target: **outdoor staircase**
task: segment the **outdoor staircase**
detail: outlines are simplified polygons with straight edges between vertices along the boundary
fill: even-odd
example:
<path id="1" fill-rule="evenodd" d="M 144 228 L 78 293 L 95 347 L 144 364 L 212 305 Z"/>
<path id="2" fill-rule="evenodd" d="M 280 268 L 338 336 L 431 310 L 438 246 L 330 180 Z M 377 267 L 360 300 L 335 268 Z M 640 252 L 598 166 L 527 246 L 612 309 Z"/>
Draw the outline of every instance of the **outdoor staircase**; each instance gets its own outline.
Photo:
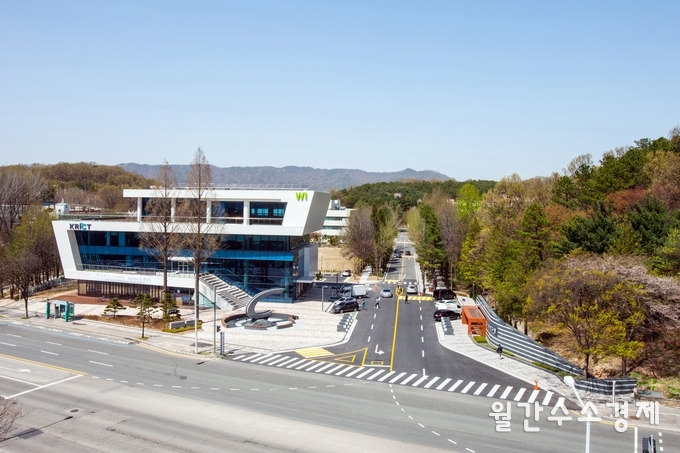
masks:
<path id="1" fill-rule="evenodd" d="M 202 283 L 214 290 L 216 290 L 218 300 L 214 302 L 223 309 L 227 309 L 236 310 L 244 307 L 250 301 L 251 297 L 250 295 L 236 286 L 227 283 L 216 275 L 209 273 L 204 273 L 199 276 Z M 226 303 L 229 306 L 222 306 Z M 211 294 L 208 298 L 212 298 Z"/>

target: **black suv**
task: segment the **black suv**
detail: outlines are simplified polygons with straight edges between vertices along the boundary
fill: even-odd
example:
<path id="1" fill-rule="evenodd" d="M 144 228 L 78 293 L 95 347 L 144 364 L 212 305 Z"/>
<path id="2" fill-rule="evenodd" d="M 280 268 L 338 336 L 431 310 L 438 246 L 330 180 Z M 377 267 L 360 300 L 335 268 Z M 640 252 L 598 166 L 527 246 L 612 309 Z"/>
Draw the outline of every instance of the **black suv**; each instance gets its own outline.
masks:
<path id="1" fill-rule="evenodd" d="M 447 317 L 451 319 L 459 319 L 461 316 L 461 314 L 448 309 L 445 309 L 441 310 L 437 310 L 434 312 L 434 316 L 433 316 L 435 321 L 441 321 L 442 316 L 443 317 Z"/>
<path id="2" fill-rule="evenodd" d="M 339 300 L 334 303 L 331 308 L 331 313 L 337 313 L 355 311 L 359 311 L 359 305 L 355 298 L 350 300 Z"/>
<path id="3" fill-rule="evenodd" d="M 433 295 L 433 299 L 437 301 L 443 300 L 446 301 L 452 301 L 457 299 L 457 295 L 451 290 L 447 288 L 439 288 L 434 290 Z"/>

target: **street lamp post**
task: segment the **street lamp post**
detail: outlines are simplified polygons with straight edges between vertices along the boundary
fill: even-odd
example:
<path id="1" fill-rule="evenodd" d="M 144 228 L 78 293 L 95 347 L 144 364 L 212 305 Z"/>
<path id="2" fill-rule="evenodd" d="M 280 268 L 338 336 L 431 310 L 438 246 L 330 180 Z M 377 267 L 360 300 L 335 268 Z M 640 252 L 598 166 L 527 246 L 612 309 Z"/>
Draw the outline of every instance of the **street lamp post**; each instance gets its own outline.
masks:
<path id="1" fill-rule="evenodd" d="M 590 440 L 591 418 L 591 412 L 592 411 L 588 410 L 586 416 L 586 430 L 585 449 L 585 453 L 590 453 Z M 575 386 L 575 382 L 572 376 L 564 376 L 564 383 L 571 387 L 582 409 L 584 406 L 583 402 Z"/>
<path id="2" fill-rule="evenodd" d="M 216 355 L 216 286 L 214 286 L 213 291 L 213 355 Z"/>

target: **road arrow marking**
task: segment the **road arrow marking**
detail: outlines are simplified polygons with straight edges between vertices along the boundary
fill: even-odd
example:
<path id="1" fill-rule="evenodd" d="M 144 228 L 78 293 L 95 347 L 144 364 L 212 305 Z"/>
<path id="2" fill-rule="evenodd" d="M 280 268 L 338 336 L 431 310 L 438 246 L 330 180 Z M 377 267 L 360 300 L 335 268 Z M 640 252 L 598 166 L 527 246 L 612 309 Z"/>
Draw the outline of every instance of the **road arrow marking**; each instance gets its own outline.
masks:
<path id="1" fill-rule="evenodd" d="M 376 354 L 381 355 L 385 352 L 381 350 L 378 350 L 378 345 L 376 345 L 375 352 Z"/>

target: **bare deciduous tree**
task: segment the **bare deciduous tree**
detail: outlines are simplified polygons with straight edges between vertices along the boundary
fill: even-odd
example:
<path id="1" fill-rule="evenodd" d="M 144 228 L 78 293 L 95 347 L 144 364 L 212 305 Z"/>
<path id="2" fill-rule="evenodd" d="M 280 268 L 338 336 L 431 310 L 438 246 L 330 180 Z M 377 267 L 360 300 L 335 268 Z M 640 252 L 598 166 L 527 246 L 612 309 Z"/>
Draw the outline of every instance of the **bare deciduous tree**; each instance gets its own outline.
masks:
<path id="1" fill-rule="evenodd" d="M 20 166 L 18 167 L 0 167 L 0 245 L 4 245 L 8 242 L 12 230 L 20 221 L 22 216 L 31 205 L 39 201 L 41 192 L 44 186 L 42 179 L 37 173 L 25 167 Z"/>
<path id="2" fill-rule="evenodd" d="M 198 148 L 189 169 L 186 181 L 187 188 L 190 194 L 190 199 L 183 201 L 181 211 L 187 222 L 187 233 L 184 238 L 184 247 L 189 253 L 193 261 L 195 276 L 194 297 L 195 317 L 196 321 L 195 328 L 196 345 L 194 350 L 198 354 L 197 333 L 199 314 L 199 280 L 201 269 L 205 262 L 213 253 L 217 245 L 217 237 L 211 233 L 212 226 L 208 221 L 208 202 L 213 189 L 211 168 L 201 148 Z"/>
<path id="3" fill-rule="evenodd" d="M 174 172 L 166 160 L 158 171 L 157 180 L 160 185 L 155 187 L 155 197 L 150 199 L 146 206 L 146 214 L 140 235 L 140 247 L 146 250 L 151 255 L 161 263 L 163 270 L 163 295 L 160 300 L 165 300 L 168 289 L 168 266 L 170 261 L 181 249 L 181 238 L 179 232 L 179 224 L 175 221 L 174 214 L 177 181 Z M 167 316 L 167 307 L 163 304 L 163 316 Z"/>
<path id="4" fill-rule="evenodd" d="M 343 256 L 355 259 L 355 273 L 364 268 L 374 254 L 374 229 L 371 217 L 371 208 L 366 206 L 362 206 L 353 210 L 348 220 L 347 226 L 341 236 L 341 252 Z"/>
<path id="5" fill-rule="evenodd" d="M 16 420 L 22 416 L 21 408 L 17 401 L 12 399 L 8 399 L 0 397 L 0 441 L 1 441 L 7 438 L 13 429 Z"/>

